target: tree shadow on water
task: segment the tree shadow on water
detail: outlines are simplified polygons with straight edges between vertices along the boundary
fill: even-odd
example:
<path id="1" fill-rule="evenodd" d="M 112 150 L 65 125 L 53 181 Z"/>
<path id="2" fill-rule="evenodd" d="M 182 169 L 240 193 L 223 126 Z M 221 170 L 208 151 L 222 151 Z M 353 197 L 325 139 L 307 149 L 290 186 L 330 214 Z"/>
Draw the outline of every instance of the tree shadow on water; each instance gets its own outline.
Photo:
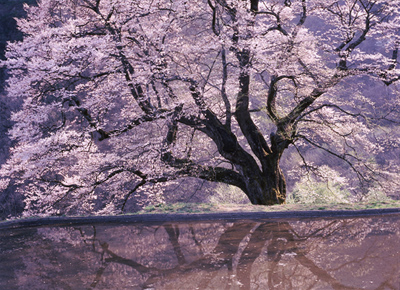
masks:
<path id="1" fill-rule="evenodd" d="M 135 224 L 119 226 L 91 225 L 79 227 L 39 228 L 18 251 L 21 256 L 18 267 L 14 267 L 14 279 L 7 282 L 16 284 L 19 289 L 111 289 L 215 289 L 395 289 L 399 286 L 400 252 L 400 228 L 397 217 L 385 218 L 362 218 L 330 220 L 312 219 L 296 221 L 253 221 L 186 223 L 167 223 L 160 225 Z"/>

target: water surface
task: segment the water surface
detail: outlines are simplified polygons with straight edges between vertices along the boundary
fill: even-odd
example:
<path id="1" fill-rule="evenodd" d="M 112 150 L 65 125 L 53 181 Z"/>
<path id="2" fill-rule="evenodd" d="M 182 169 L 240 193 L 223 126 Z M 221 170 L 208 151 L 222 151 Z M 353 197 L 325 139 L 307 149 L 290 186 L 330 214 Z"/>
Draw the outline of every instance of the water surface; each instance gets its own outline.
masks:
<path id="1" fill-rule="evenodd" d="M 0 289 L 197 289 L 386 289 L 400 289 L 400 215 L 332 219 L 328 218 L 279 220 L 251 220 L 194 222 L 136 223 L 119 225 L 111 224 L 91 224 L 76 226 L 25 228 L 0 231 Z"/>

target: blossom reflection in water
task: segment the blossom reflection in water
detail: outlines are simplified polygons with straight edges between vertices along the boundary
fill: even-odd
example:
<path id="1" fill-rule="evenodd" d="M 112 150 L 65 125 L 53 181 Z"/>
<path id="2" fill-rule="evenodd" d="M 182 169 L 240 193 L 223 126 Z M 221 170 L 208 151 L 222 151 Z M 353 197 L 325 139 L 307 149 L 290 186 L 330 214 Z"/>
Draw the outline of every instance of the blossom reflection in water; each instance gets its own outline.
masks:
<path id="1" fill-rule="evenodd" d="M 337 219 L 263 220 L 242 220 L 231 222 L 217 221 L 207 222 L 109 225 L 99 224 L 65 227 L 46 227 L 3 231 L 0 235 L 0 289 L 7 289 L 400 289 L 400 215 L 393 216 Z"/>

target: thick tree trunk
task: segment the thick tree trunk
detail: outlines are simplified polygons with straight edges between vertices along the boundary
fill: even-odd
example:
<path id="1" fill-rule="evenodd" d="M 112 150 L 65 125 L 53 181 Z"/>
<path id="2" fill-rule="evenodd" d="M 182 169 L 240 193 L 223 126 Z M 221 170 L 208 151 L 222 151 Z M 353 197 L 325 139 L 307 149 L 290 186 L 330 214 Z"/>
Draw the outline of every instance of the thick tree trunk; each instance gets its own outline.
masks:
<path id="1" fill-rule="evenodd" d="M 278 164 L 267 173 L 261 173 L 261 175 L 256 174 L 248 176 L 245 176 L 245 180 L 246 188 L 245 192 L 252 204 L 259 205 L 267 205 L 282 204 L 286 202 L 286 181 L 284 176 Z"/>
<path id="2" fill-rule="evenodd" d="M 243 174 L 246 181 L 247 192 L 246 193 L 253 204 L 267 205 L 280 204 L 284 203 L 286 198 L 286 185 L 285 180 L 279 165 L 280 158 L 283 152 L 291 142 L 285 138 L 287 132 L 271 135 L 271 148 L 267 143 L 263 135 L 250 116 L 249 105 L 249 93 L 250 77 L 247 70 L 243 70 L 239 78 L 240 87 L 236 105 L 236 118 L 243 134 L 247 140 L 251 149 L 261 164 L 261 170 L 251 172 L 244 170 Z M 245 63 L 248 63 L 247 53 L 242 53 L 239 58 Z M 278 130 L 286 130 L 286 128 L 278 128 Z M 276 135 L 280 136 L 277 139 Z"/>

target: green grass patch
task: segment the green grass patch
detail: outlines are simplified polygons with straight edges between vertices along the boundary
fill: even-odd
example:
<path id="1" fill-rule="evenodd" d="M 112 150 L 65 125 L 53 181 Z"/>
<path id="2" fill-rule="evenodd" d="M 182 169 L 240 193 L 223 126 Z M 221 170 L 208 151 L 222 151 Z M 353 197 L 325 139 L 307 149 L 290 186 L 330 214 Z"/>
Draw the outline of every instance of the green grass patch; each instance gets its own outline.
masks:
<path id="1" fill-rule="evenodd" d="M 317 210 L 321 211 L 354 210 L 375 209 L 394 208 L 400 208 L 400 201 L 388 200 L 384 201 L 364 202 L 348 204 L 350 203 L 310 204 L 289 204 L 268 206 L 244 204 L 227 204 L 191 203 L 177 203 L 169 204 L 151 205 L 146 207 L 142 210 L 133 214 L 157 214 L 180 213 L 207 213 L 230 212 L 267 212 L 290 211 L 312 211 Z"/>
<path id="2" fill-rule="evenodd" d="M 149 213 L 159 214 L 176 213 L 203 213 L 212 212 L 213 206 L 212 204 L 198 203 L 174 203 L 172 204 L 166 204 L 150 205 L 146 207 L 142 210 L 138 212 L 138 214 Z"/>
<path id="3" fill-rule="evenodd" d="M 347 203 L 325 204 L 289 204 L 268 206 L 245 204 L 237 204 L 221 203 L 217 204 L 213 203 L 179 203 L 167 204 L 149 205 L 139 212 L 127 213 L 121 215 L 157 214 L 182 214 L 223 213 L 232 212 L 230 213 L 273 212 L 308 211 L 339 211 L 346 210 L 350 211 L 355 210 L 376 209 L 395 208 L 400 208 L 400 201 L 388 200 L 379 201 L 360 203 L 355 203 L 351 204 Z M 25 219 L 32 219 L 37 218 L 36 216 L 22 218 Z M 8 221 L 3 219 L 0 223 Z M 86 217 L 84 215 L 79 217 Z"/>

